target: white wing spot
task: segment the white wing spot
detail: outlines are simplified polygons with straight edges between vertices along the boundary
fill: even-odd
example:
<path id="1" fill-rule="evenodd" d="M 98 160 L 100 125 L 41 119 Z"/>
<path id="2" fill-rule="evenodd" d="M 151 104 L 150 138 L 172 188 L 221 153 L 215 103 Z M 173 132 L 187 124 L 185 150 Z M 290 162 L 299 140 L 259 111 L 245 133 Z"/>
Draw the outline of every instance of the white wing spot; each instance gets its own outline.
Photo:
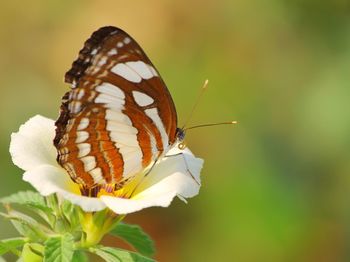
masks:
<path id="1" fill-rule="evenodd" d="M 91 51 L 91 55 L 95 55 L 98 51 L 98 49 L 96 48 Z"/>
<path id="2" fill-rule="evenodd" d="M 79 125 L 77 126 L 77 130 L 82 130 L 87 128 L 89 124 L 89 119 L 87 118 L 82 118 L 80 121 Z"/>
<path id="3" fill-rule="evenodd" d="M 134 127 L 127 124 L 121 124 L 118 122 L 111 120 L 107 120 L 107 126 L 106 128 L 112 132 L 120 132 L 130 134 L 137 134 L 139 130 Z"/>
<path id="4" fill-rule="evenodd" d="M 126 44 L 128 44 L 132 41 L 131 40 L 129 37 L 125 37 L 123 41 L 125 45 Z"/>
<path id="5" fill-rule="evenodd" d="M 94 169 L 90 171 L 89 170 L 89 174 L 93 177 L 94 182 L 97 184 L 105 183 L 106 182 L 104 178 L 103 177 L 102 171 L 101 168 L 96 168 Z"/>
<path id="6" fill-rule="evenodd" d="M 118 42 L 117 45 L 118 49 L 119 48 L 123 47 L 124 43 L 122 42 Z"/>
<path id="7" fill-rule="evenodd" d="M 149 67 L 149 66 L 142 61 L 136 61 L 134 62 L 126 62 L 125 64 L 129 67 L 144 79 L 149 79 L 155 76 Z"/>
<path id="8" fill-rule="evenodd" d="M 98 61 L 97 66 L 101 67 L 101 66 L 105 65 L 107 61 L 107 57 L 105 56 L 103 57 Z"/>
<path id="9" fill-rule="evenodd" d="M 89 154 L 91 150 L 91 145 L 87 143 L 80 143 L 82 144 L 77 144 L 77 146 L 79 150 L 78 154 L 78 158 L 84 157 L 85 156 Z"/>
<path id="10" fill-rule="evenodd" d="M 119 147 L 124 145 L 132 147 L 139 147 L 139 144 L 137 138 L 135 134 L 130 134 L 114 131 L 109 130 L 107 126 L 107 130 L 110 131 L 110 137 L 112 141 L 120 144 Z"/>
<path id="11" fill-rule="evenodd" d="M 116 30 L 112 32 L 111 31 L 110 35 L 114 35 L 118 33 L 118 30 Z"/>
<path id="12" fill-rule="evenodd" d="M 153 103 L 154 101 L 155 100 L 151 97 L 141 92 L 137 91 L 134 91 L 132 92 L 134 99 L 139 106 L 147 106 Z"/>
<path id="13" fill-rule="evenodd" d="M 131 177 L 136 173 L 142 170 L 142 160 L 143 156 L 140 147 L 136 149 L 131 147 L 121 147 L 119 150 L 123 157 L 124 165 L 123 178 L 126 178 Z"/>
<path id="14" fill-rule="evenodd" d="M 119 102 L 119 99 L 116 99 L 115 97 L 102 93 L 103 94 L 99 94 L 95 99 L 95 103 L 98 103 L 105 104 L 109 107 L 121 110 L 122 109 L 124 108 L 124 100 L 121 101 L 123 102 Z"/>
<path id="15" fill-rule="evenodd" d="M 152 72 L 153 76 L 158 77 L 158 74 L 154 67 L 150 65 L 147 65 L 151 72 Z"/>
<path id="16" fill-rule="evenodd" d="M 139 75 L 134 71 L 126 65 L 123 63 L 119 63 L 110 70 L 114 73 L 122 77 L 127 80 L 132 82 L 137 83 L 141 82 L 142 79 L 140 75 Z"/>
<path id="17" fill-rule="evenodd" d="M 76 80 L 73 80 L 71 85 L 73 89 L 76 88 L 77 84 Z"/>
<path id="18" fill-rule="evenodd" d="M 89 138 L 89 133 L 85 131 L 78 131 L 76 134 L 76 138 L 75 143 L 78 143 L 76 144 L 84 142 Z"/>
<path id="19" fill-rule="evenodd" d="M 105 117 L 108 121 L 109 120 L 119 123 L 117 124 L 122 124 L 132 126 L 132 123 L 129 117 L 121 112 L 121 111 L 118 112 L 108 109 L 107 108 Z"/>
<path id="20" fill-rule="evenodd" d="M 110 52 L 109 50 L 107 54 L 110 56 L 115 55 L 119 52 L 116 50 L 118 49 L 114 48 L 110 50 Z"/>
<path id="21" fill-rule="evenodd" d="M 82 108 L 81 107 L 82 103 L 81 105 L 81 102 L 77 101 L 73 101 L 73 102 L 69 104 L 69 108 L 71 112 L 75 114 L 76 113 L 80 112 Z"/>
<path id="22" fill-rule="evenodd" d="M 125 95 L 123 91 L 118 87 L 109 83 L 104 83 L 96 87 L 96 90 L 101 93 L 112 96 L 118 98 L 125 100 Z"/>
<path id="23" fill-rule="evenodd" d="M 80 89 L 78 93 L 76 98 L 77 100 L 81 100 L 83 97 L 85 93 L 84 89 Z"/>
<path id="24" fill-rule="evenodd" d="M 97 164 L 94 156 L 87 156 L 80 159 L 83 163 L 84 165 L 84 171 L 87 172 L 95 168 Z"/>

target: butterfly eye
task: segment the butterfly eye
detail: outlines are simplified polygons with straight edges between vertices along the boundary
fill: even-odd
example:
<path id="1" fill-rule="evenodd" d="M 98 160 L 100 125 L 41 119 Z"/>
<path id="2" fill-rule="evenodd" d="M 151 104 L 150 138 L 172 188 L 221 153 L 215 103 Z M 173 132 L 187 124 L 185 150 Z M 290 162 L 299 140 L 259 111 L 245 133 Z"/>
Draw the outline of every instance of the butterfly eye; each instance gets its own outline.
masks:
<path id="1" fill-rule="evenodd" d="M 183 129 L 179 128 L 177 128 L 176 131 L 176 137 L 177 137 L 179 141 L 183 141 L 185 137 L 185 131 Z"/>

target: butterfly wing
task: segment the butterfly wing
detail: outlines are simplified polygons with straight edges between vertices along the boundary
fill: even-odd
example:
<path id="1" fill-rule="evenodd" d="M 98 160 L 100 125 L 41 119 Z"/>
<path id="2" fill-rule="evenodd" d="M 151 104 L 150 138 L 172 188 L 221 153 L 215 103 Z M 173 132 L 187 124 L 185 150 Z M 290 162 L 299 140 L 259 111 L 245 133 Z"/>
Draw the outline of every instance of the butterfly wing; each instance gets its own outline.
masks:
<path id="1" fill-rule="evenodd" d="M 85 43 L 77 59 L 65 76 L 65 81 L 71 84 L 71 90 L 64 95 L 59 117 L 56 123 L 56 135 L 54 142 L 58 152 L 57 160 L 68 172 L 73 180 L 88 188 L 98 185 L 109 183 L 118 183 L 131 177 L 142 170 L 169 148 L 176 141 L 177 114 L 169 91 L 153 65 L 141 48 L 129 35 L 120 29 L 113 27 L 103 27 L 96 31 Z"/>

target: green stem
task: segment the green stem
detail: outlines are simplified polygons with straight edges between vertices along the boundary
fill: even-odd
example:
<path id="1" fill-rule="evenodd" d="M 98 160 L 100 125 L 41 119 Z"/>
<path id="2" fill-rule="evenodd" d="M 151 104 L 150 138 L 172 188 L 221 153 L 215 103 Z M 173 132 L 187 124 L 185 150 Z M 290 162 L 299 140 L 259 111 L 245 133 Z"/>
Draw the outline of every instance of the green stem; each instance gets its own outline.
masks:
<path id="1" fill-rule="evenodd" d="M 81 221 L 83 230 L 85 233 L 84 237 L 82 238 L 80 248 L 88 248 L 97 245 L 101 241 L 105 234 L 106 234 L 118 223 L 126 216 L 122 215 L 118 216 L 106 209 L 99 212 L 93 213 L 85 213 L 83 220 Z"/>

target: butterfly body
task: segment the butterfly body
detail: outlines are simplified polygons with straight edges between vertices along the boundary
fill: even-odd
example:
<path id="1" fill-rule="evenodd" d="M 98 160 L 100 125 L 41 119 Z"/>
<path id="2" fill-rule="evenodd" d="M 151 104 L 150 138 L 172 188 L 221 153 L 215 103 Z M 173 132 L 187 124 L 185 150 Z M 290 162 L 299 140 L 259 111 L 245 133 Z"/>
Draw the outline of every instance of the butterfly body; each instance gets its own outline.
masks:
<path id="1" fill-rule="evenodd" d="M 137 174 L 165 155 L 176 142 L 183 139 L 184 135 L 183 131 L 177 128 L 177 116 L 175 106 L 168 89 L 151 62 L 136 41 L 119 28 L 111 27 L 103 27 L 96 31 L 85 43 L 77 58 L 73 63 L 72 68 L 65 74 L 65 81 L 71 85 L 71 90 L 64 95 L 59 117 L 56 123 L 56 135 L 54 143 L 58 153 L 57 160 L 60 165 L 67 170 L 72 179 L 83 187 L 88 189 L 99 185 L 110 184 L 120 184 Z"/>

